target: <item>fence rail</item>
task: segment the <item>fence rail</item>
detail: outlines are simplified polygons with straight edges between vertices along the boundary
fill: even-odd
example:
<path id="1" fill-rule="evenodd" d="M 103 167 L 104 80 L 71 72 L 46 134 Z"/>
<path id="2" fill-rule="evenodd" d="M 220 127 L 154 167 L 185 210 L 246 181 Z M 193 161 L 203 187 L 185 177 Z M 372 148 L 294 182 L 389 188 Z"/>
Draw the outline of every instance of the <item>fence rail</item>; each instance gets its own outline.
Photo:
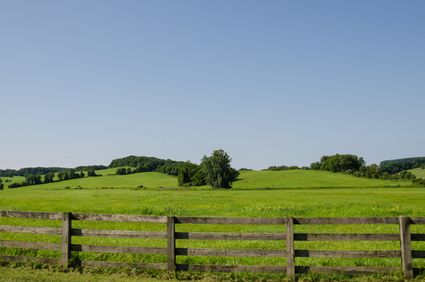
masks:
<path id="1" fill-rule="evenodd" d="M 425 224 L 425 218 L 403 216 L 399 217 L 330 218 L 230 218 L 208 217 L 191 217 L 124 215 L 103 215 L 72 213 L 27 212 L 15 211 L 0 211 L 0 217 L 22 218 L 52 220 L 62 220 L 62 228 L 23 226 L 0 225 L 0 232 L 26 233 L 56 235 L 61 235 L 61 244 L 0 240 L 0 248 L 11 248 L 60 251 L 61 255 L 60 259 L 53 259 L 24 256 L 0 256 L 0 261 L 5 262 L 60 264 L 67 268 L 71 262 L 71 252 L 120 253 L 152 255 L 162 255 L 167 257 L 167 263 L 132 263 L 101 261 L 81 261 L 81 267 L 119 267 L 128 266 L 140 269 L 156 269 L 172 271 L 245 272 L 262 272 L 285 273 L 290 280 L 294 280 L 296 274 L 311 272 L 343 272 L 353 274 L 361 273 L 392 272 L 402 271 L 406 279 L 413 278 L 414 270 L 421 271 L 425 269 L 413 269 L 411 260 L 418 258 L 425 258 L 425 250 L 412 250 L 411 241 L 425 241 L 425 234 L 411 233 L 409 228 L 413 224 Z M 400 241 L 400 249 L 395 250 L 375 251 L 319 250 L 295 249 L 294 241 Z M 399 225 L 399 234 L 350 234 L 318 233 L 294 233 L 294 225 L 339 225 L 382 224 Z M 176 248 L 176 240 L 238 240 L 281 241 L 285 242 L 285 247 L 279 250 L 261 249 L 222 249 L 200 248 Z M 280 257 L 286 259 L 286 265 L 224 265 L 176 264 L 176 256 L 220 256 L 243 257 Z M 296 266 L 296 259 L 305 257 L 322 258 L 400 258 L 400 267 L 344 266 Z M 285 232 L 279 233 L 189 232 L 176 232 L 177 224 L 248 225 L 279 225 L 285 228 Z M 123 238 L 139 238 L 164 239 L 167 243 L 167 247 L 138 247 L 104 246 L 81 244 L 73 244 L 72 238 L 77 236 Z M 73 228 L 72 221 L 96 221 L 154 223 L 166 225 L 166 232 L 137 231 L 121 230 L 102 230 Z"/>

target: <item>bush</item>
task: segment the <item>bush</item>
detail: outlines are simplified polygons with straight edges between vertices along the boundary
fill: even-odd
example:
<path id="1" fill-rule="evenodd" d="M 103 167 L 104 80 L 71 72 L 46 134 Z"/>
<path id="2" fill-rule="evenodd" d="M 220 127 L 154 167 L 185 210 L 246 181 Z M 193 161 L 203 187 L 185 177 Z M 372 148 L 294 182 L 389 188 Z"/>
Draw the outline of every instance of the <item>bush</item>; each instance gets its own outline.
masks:
<path id="1" fill-rule="evenodd" d="M 239 177 L 239 172 L 230 166 L 231 159 L 224 150 L 215 150 L 210 157 L 204 156 L 201 163 L 201 169 L 203 169 L 205 176 L 206 183 L 210 185 L 214 188 L 231 188 L 232 183 L 237 180 L 238 175 Z"/>
<path id="2" fill-rule="evenodd" d="M 425 179 L 421 178 L 416 178 L 418 179 L 413 179 L 412 183 L 414 184 L 412 185 L 419 186 L 425 187 Z"/>

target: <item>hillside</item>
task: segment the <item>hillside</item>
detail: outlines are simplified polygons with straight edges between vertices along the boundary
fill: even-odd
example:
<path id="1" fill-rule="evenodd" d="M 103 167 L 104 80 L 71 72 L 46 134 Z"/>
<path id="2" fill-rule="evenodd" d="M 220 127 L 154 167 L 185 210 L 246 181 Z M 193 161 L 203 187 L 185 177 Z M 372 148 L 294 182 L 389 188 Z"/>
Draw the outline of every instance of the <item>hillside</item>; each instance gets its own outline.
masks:
<path id="1" fill-rule="evenodd" d="M 411 172 L 418 178 L 424 178 L 425 180 L 425 169 L 421 168 L 417 168 L 409 170 Z"/>
<path id="2" fill-rule="evenodd" d="M 258 189 L 285 189 L 308 188 L 352 188 L 389 187 L 409 186 L 411 182 L 395 181 L 390 181 L 362 178 L 352 176 L 339 173 L 335 173 L 323 171 L 307 170 L 289 170 L 285 171 L 242 171 L 238 180 L 233 185 L 233 190 Z M 136 188 L 140 187 L 147 188 L 177 188 L 177 178 L 172 176 L 157 172 L 149 172 L 137 173 L 126 175 L 115 175 L 116 168 L 95 171 L 100 176 L 94 177 L 87 177 L 45 184 L 22 187 L 16 189 L 61 189 L 84 188 Z M 201 189 L 211 189 L 207 186 L 202 186 Z"/>
<path id="3" fill-rule="evenodd" d="M 108 175 L 102 176 L 81 178 L 46 184 L 27 186 L 15 189 L 60 189 L 83 188 L 96 188 L 100 189 L 113 188 L 136 188 L 142 186 L 148 188 L 175 187 L 177 186 L 177 181 L 176 177 L 170 176 L 162 173 L 154 172 L 148 172 L 144 173 L 140 173 L 125 175 Z M 108 174 L 112 171 L 101 172 L 98 174 Z"/>
<path id="4" fill-rule="evenodd" d="M 234 183 L 233 188 L 238 189 L 283 188 L 347 188 L 352 187 L 356 188 L 367 187 L 389 187 L 406 186 L 410 185 L 410 182 L 387 181 L 387 180 L 370 179 L 357 177 L 340 173 L 335 173 L 323 171 L 309 170 L 288 170 L 284 171 L 242 171 L 239 178 L 240 180 Z"/>

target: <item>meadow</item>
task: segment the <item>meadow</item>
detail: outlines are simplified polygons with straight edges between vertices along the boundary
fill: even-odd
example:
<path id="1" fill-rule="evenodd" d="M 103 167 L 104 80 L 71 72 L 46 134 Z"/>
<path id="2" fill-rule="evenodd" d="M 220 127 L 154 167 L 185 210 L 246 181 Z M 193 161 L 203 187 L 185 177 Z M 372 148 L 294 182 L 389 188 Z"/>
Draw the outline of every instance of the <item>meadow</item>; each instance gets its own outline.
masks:
<path id="1" fill-rule="evenodd" d="M 416 177 L 421 178 L 425 178 L 425 169 L 423 168 L 417 168 L 409 170 L 411 172 L 414 174 L 415 174 Z"/>
<path id="2" fill-rule="evenodd" d="M 189 188 L 177 187 L 176 177 L 154 172 L 125 175 L 111 175 L 113 171 L 98 171 L 101 176 L 19 188 L 0 191 L 0 210 L 16 210 L 60 212 L 67 211 L 87 213 L 101 213 L 192 216 L 255 217 L 339 217 L 394 216 L 404 215 L 425 217 L 425 187 L 412 187 L 411 182 L 374 180 L 327 172 L 298 170 L 290 171 L 243 171 L 240 176 L 240 180 L 234 183 L 234 188 L 229 190 L 195 187 Z M 284 249 L 284 241 L 224 241 L 178 240 L 177 247 L 250 249 Z M 399 242 L 296 242 L 296 248 L 355 250 L 399 250 Z M 282 265 L 286 262 L 284 258 L 245 257 L 178 257 L 178 263 L 201 263 L 231 265 L 238 264 L 257 264 Z M 252 232 L 283 232 L 285 228 L 280 226 L 216 225 L 183 225 L 177 226 L 177 231 Z M 295 232 L 323 232 L 398 233 L 398 226 L 360 226 L 338 225 L 336 226 L 296 226 Z M 298 265 L 354 265 L 399 266 L 399 259 L 351 259 L 301 258 L 296 260 Z M 166 243 L 164 239 L 121 239 L 77 237 L 75 243 L 106 245 L 164 247 Z M 98 254 L 87 252 L 77 254 L 79 259 L 136 262 L 166 262 L 166 257 L 159 255 Z M 160 231 L 165 231 L 165 224 L 112 223 L 108 222 L 75 222 L 75 227 L 98 229 L 114 229 Z M 60 236 L 20 234 L 1 232 L 0 240 L 18 240 L 27 241 L 60 242 Z M 31 225 L 60 226 L 60 222 L 55 221 L 0 218 L 0 225 Z M 0 254 L 21 254 L 45 257 L 59 257 L 56 251 L 38 251 L 10 249 L 2 248 Z M 231 279 L 240 280 L 248 279 L 280 280 L 283 276 L 268 274 L 253 277 L 246 274 L 214 279 Z M 425 249 L 424 242 L 413 242 L 416 249 Z M 416 259 L 414 265 L 424 267 L 425 260 Z M 425 232 L 422 226 L 413 226 L 414 231 Z M 205 277 L 192 276 L 191 279 Z"/>

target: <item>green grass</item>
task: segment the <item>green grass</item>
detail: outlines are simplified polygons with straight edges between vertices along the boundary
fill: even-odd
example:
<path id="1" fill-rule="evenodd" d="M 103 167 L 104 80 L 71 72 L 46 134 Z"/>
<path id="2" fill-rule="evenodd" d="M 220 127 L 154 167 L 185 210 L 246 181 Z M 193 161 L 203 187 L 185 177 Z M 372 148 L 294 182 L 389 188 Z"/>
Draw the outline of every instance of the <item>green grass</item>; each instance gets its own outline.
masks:
<path id="1" fill-rule="evenodd" d="M 156 281 L 170 281 L 163 279 L 155 279 L 147 276 L 133 275 L 130 273 L 82 273 L 76 271 L 66 272 L 67 273 L 54 269 L 34 269 L 27 267 L 0 267 L 0 280 L 3 282 L 31 282 L 35 281 L 42 282 L 65 281 L 74 282 L 74 281 L 95 282 L 101 281 L 114 282 Z"/>
<path id="2" fill-rule="evenodd" d="M 408 170 L 411 172 L 418 178 L 425 178 L 425 169 L 421 168 L 415 168 L 417 169 Z"/>
<path id="3" fill-rule="evenodd" d="M 340 173 L 335 173 L 323 171 L 309 170 L 289 170 L 285 171 L 242 171 L 240 175 L 240 180 L 234 183 L 234 189 L 250 189 L 273 188 L 346 188 L 353 187 L 357 188 L 376 187 L 389 187 L 406 186 L 410 185 L 410 182 L 381 180 L 356 177 Z"/>
<path id="4" fill-rule="evenodd" d="M 410 182 L 401 182 L 373 180 L 326 172 L 297 170 L 293 171 L 249 171 L 241 173 L 241 180 L 233 184 L 235 188 L 229 190 L 202 188 L 176 188 L 176 177 L 155 173 L 141 173 L 122 176 L 113 175 L 87 178 L 0 191 L 0 210 L 22 210 L 35 211 L 138 214 L 158 215 L 246 217 L 295 217 L 396 216 L 400 215 L 425 216 L 425 188 L 411 187 Z M 178 240 L 176 247 L 250 249 L 283 249 L 284 243 L 277 241 L 222 241 Z M 382 250 L 399 250 L 399 242 L 296 242 L 296 249 Z M 177 263 L 201 263 L 230 265 L 239 264 L 260 264 L 281 265 L 285 264 L 285 259 L 258 257 L 249 258 L 221 257 L 179 257 Z M 362 226 L 338 225 L 340 226 L 295 226 L 295 232 L 397 233 L 398 229 L 396 225 Z M 177 231 L 250 232 L 284 232 L 284 226 L 216 225 L 177 225 Z M 296 260 L 298 265 L 357 265 L 398 266 L 400 259 L 347 259 L 301 258 Z M 137 246 L 152 246 L 165 247 L 166 241 L 159 239 L 126 239 L 73 237 L 75 243 L 102 245 Z M 82 222 L 74 222 L 75 228 L 113 229 L 159 231 L 165 231 L 165 224 L 116 223 L 106 222 Z M 87 252 L 77 254 L 81 259 L 137 262 L 166 262 L 166 257 L 159 255 L 98 254 Z M 10 233 L 2 232 L 0 236 L 0 240 L 10 240 L 60 242 L 60 236 Z M 0 218 L 0 224 L 17 225 L 60 226 L 60 221 L 31 220 L 7 218 Z M 44 257 L 58 257 L 60 253 L 53 251 L 37 251 L 0 248 L 0 254 L 17 255 L 28 255 Z M 282 276 L 249 276 L 248 274 L 230 278 L 248 281 L 261 279 L 280 280 Z M 413 242 L 414 249 L 425 249 L 425 242 Z M 425 232 L 425 226 L 412 226 L 412 232 Z M 425 260 L 414 260 L 414 266 L 425 266 Z M 306 281 L 319 281 L 306 275 Z M 148 189 L 136 189 L 141 184 Z"/>
<path id="5" fill-rule="evenodd" d="M 111 175 L 115 175 L 117 170 L 119 169 L 117 168 L 108 168 L 106 169 L 98 170 L 94 171 L 97 172 L 95 173 L 102 176 Z M 128 168 L 130 167 L 126 167 L 124 168 Z"/>
<path id="6" fill-rule="evenodd" d="M 5 187 L 6 188 L 8 188 L 10 184 L 15 183 L 23 183 L 21 182 L 25 181 L 25 177 L 21 176 L 15 176 L 13 177 L 1 177 L 2 180 Z"/>
<path id="7" fill-rule="evenodd" d="M 96 188 L 100 189 L 111 188 L 136 188 L 142 185 L 148 188 L 175 187 L 177 184 L 177 180 L 175 177 L 156 172 L 151 172 L 123 175 L 108 175 L 111 170 L 107 170 L 106 176 L 88 177 L 56 182 L 45 184 L 21 187 L 22 188 L 12 189 L 15 191 L 24 189 L 33 190 L 48 190 L 80 187 L 85 188 Z"/>
<path id="8" fill-rule="evenodd" d="M 291 170 L 287 171 L 242 171 L 238 180 L 233 185 L 233 190 L 255 189 L 253 190 L 267 189 L 330 188 L 361 188 L 404 187 L 411 186 L 411 182 L 401 181 L 393 181 L 361 178 L 339 173 L 334 173 L 322 171 L 304 170 Z M 79 187 L 86 188 L 137 188 L 142 186 L 145 188 L 177 188 L 177 177 L 155 172 L 139 173 L 124 175 L 115 175 L 117 168 L 112 169 L 98 170 L 97 173 L 102 176 L 77 179 L 39 185 L 25 187 L 22 189 L 52 189 L 75 188 Z M 207 185 L 195 189 L 211 189 Z M 23 181 L 23 178 L 16 178 L 15 181 Z"/>

